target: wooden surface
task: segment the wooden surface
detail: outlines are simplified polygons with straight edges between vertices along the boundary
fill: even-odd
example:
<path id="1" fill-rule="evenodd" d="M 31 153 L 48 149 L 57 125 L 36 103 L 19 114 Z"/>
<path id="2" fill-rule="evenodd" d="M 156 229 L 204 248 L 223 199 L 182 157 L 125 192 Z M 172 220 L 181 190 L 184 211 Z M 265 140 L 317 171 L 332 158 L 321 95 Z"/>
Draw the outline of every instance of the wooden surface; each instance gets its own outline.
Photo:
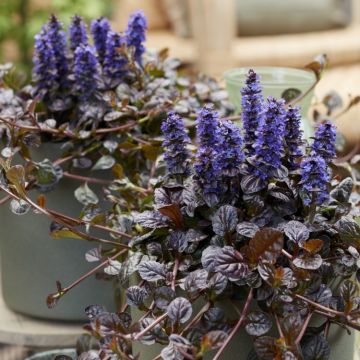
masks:
<path id="1" fill-rule="evenodd" d="M 0 289 L 0 343 L 20 345 L 25 346 L 44 347 L 48 348 L 55 347 L 70 347 L 74 345 L 78 337 L 83 333 L 81 324 L 62 323 L 40 320 L 17 314 L 6 307 Z"/>
<path id="2" fill-rule="evenodd" d="M 334 90 L 340 94 L 343 100 L 344 104 L 347 104 L 349 100 L 349 95 L 353 96 L 360 95 L 360 63 L 354 65 L 335 67 L 331 66 L 326 70 L 315 91 L 316 96 L 319 100 L 331 90 Z M 360 143 L 360 104 L 355 106 L 343 116 L 336 120 L 336 124 L 340 132 L 344 134 L 350 145 L 353 146 L 356 142 Z"/>
<path id="3" fill-rule="evenodd" d="M 233 40 L 229 51 L 219 50 L 219 54 L 224 60 L 222 65 L 217 64 L 216 68 L 206 67 L 207 73 L 218 75 L 224 70 L 228 68 L 229 57 L 235 66 L 246 66 L 250 65 L 255 66 L 263 65 L 274 66 L 289 66 L 298 67 L 310 62 L 316 54 L 327 53 L 333 65 L 341 65 L 354 63 L 360 61 L 360 25 L 354 25 L 344 29 L 324 31 L 310 33 L 269 36 L 247 37 L 238 37 Z M 161 48 L 168 47 L 172 56 L 177 57 L 188 63 L 198 63 L 199 59 L 198 50 L 196 43 L 192 38 L 179 38 L 169 31 L 153 31 L 148 34 L 147 43 L 149 48 Z M 200 70 L 204 71 L 204 65 L 202 60 Z M 208 54 L 202 47 L 202 53 Z"/>

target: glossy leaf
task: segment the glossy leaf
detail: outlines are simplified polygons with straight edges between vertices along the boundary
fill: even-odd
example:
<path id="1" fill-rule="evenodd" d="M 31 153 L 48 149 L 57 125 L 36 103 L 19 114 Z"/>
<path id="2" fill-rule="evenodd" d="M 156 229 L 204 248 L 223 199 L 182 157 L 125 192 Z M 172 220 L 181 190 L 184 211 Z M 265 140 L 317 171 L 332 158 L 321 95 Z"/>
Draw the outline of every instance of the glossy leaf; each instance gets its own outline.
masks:
<path id="1" fill-rule="evenodd" d="M 192 306 L 190 302 L 186 299 L 181 297 L 177 297 L 179 298 L 174 299 L 169 305 L 167 309 L 167 314 L 168 316 L 173 322 L 178 323 L 183 323 L 187 322 L 190 318 L 192 314 Z"/>
<path id="2" fill-rule="evenodd" d="M 31 208 L 31 207 L 26 201 L 21 199 L 20 200 L 12 199 L 10 203 L 10 209 L 14 215 L 23 215 L 28 213 Z"/>
<path id="3" fill-rule="evenodd" d="M 256 224 L 249 222 L 242 222 L 237 225 L 236 230 L 238 234 L 246 237 L 250 238 L 254 237 L 259 228 Z"/>
<path id="4" fill-rule="evenodd" d="M 105 155 L 98 159 L 98 160 L 94 165 L 92 168 L 92 170 L 106 170 L 112 168 L 115 164 L 116 161 L 115 160 L 112 156 L 108 155 Z"/>
<path id="5" fill-rule="evenodd" d="M 304 359 L 305 360 L 326 360 L 330 359 L 330 348 L 328 343 L 326 339 L 321 335 L 312 335 L 306 337 L 301 343 L 301 347 Z"/>
<path id="6" fill-rule="evenodd" d="M 291 240 L 297 243 L 301 241 L 306 240 L 309 238 L 310 233 L 307 227 L 302 223 L 298 221 L 291 221 L 286 224 L 284 231 L 287 237 Z"/>
<path id="7" fill-rule="evenodd" d="M 237 211 L 235 207 L 226 205 L 219 208 L 215 214 L 212 219 L 212 224 L 213 230 L 217 235 L 224 236 L 234 230 L 238 222 Z"/>
<path id="8" fill-rule="evenodd" d="M 245 329 L 249 335 L 254 336 L 262 336 L 269 332 L 272 326 L 272 322 L 269 316 L 265 313 L 261 311 L 253 311 L 247 315 L 247 324 L 245 325 Z"/>
<path id="9" fill-rule="evenodd" d="M 216 267 L 216 261 L 218 253 L 221 249 L 219 247 L 210 245 L 202 252 L 202 255 L 201 260 L 203 268 L 209 272 L 214 272 Z"/>
<path id="10" fill-rule="evenodd" d="M 233 247 L 229 246 L 225 246 L 218 251 L 216 261 L 216 271 L 217 271 L 226 276 L 231 280 L 234 281 L 245 278 L 248 272 L 248 267 L 244 260 L 244 259 L 240 252 L 236 251 Z"/>
<path id="11" fill-rule="evenodd" d="M 319 254 L 315 254 L 310 256 L 306 256 L 306 255 L 298 257 L 293 260 L 293 263 L 296 267 L 307 270 L 315 270 L 319 269 L 323 262 L 322 258 Z"/>
<path id="12" fill-rule="evenodd" d="M 330 192 L 330 196 L 334 199 L 341 203 L 343 203 L 348 202 L 353 188 L 353 180 L 349 177 L 348 177 L 343 180 Z"/>
<path id="13" fill-rule="evenodd" d="M 266 187 L 266 183 L 265 183 L 258 177 L 256 177 L 251 175 L 247 175 L 242 178 L 241 183 L 241 187 L 244 193 L 246 194 L 250 194 L 258 192 L 262 190 Z"/>
<path id="14" fill-rule="evenodd" d="M 158 308 L 162 310 L 166 310 L 169 304 L 176 296 L 175 292 L 169 287 L 162 286 L 164 287 L 157 287 L 154 292 L 154 300 L 155 304 Z"/>
<path id="15" fill-rule="evenodd" d="M 162 215 L 160 212 L 156 211 L 144 211 L 144 212 L 135 216 L 135 222 L 146 228 L 156 229 L 161 227 L 165 227 L 169 226 L 168 220 L 166 216 Z"/>
<path id="16" fill-rule="evenodd" d="M 117 275 L 120 273 L 122 265 L 119 261 L 109 259 L 108 265 L 104 268 L 104 272 L 109 275 L 113 275 L 111 276 Z"/>
<path id="17" fill-rule="evenodd" d="M 138 286 L 132 286 L 126 289 L 126 300 L 128 305 L 133 306 L 141 306 L 148 295 L 147 291 L 145 289 Z"/>
<path id="18" fill-rule="evenodd" d="M 85 258 L 87 262 L 96 262 L 100 261 L 102 257 L 101 252 L 101 248 L 97 247 L 98 248 L 94 248 L 87 251 L 85 255 Z"/>
<path id="19" fill-rule="evenodd" d="M 336 227 L 342 240 L 348 242 L 352 243 L 359 244 L 360 240 L 360 225 L 355 221 L 349 217 L 342 217 L 335 225 Z"/>
<path id="20" fill-rule="evenodd" d="M 147 281 L 156 281 L 165 279 L 166 272 L 164 266 L 161 264 L 155 261 L 145 261 L 141 263 L 140 263 L 138 267 L 139 275 L 140 273 L 141 278 Z"/>
<path id="21" fill-rule="evenodd" d="M 84 184 L 77 188 L 74 193 L 75 197 L 80 203 L 84 205 L 96 204 L 100 201 L 99 200 L 96 194 L 91 190 L 87 184 L 88 183 L 84 183 Z"/>

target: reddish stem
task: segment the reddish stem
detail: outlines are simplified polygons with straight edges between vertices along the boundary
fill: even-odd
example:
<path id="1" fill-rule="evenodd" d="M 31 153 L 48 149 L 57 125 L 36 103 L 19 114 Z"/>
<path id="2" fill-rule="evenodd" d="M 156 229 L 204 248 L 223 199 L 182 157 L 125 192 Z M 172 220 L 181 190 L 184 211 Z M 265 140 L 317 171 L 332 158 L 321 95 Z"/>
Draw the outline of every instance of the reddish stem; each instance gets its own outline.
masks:
<path id="1" fill-rule="evenodd" d="M 152 329 L 158 324 L 162 321 L 167 317 L 167 313 L 165 313 L 159 317 L 153 322 L 148 326 L 140 332 L 134 336 L 133 340 L 138 340 L 143 336 L 149 331 Z"/>
<path id="2" fill-rule="evenodd" d="M 179 267 L 180 261 L 178 256 L 177 254 L 175 261 L 174 268 L 172 273 L 172 277 L 171 286 L 172 290 L 175 291 L 176 283 L 176 279 Z"/>
<path id="3" fill-rule="evenodd" d="M 122 254 L 127 251 L 127 249 L 123 249 L 111 257 L 107 259 L 91 270 L 85 274 L 83 275 L 67 287 L 60 289 L 63 291 L 62 292 L 66 293 L 76 286 L 84 280 L 108 264 L 110 260 L 114 260 Z"/>
<path id="4" fill-rule="evenodd" d="M 235 325 L 233 329 L 220 348 L 213 359 L 214 360 L 219 360 L 220 357 L 237 332 L 242 325 L 248 313 L 253 297 L 253 289 L 250 289 L 250 291 L 245 304 L 240 318 L 236 325 Z"/>
<path id="5" fill-rule="evenodd" d="M 100 179 L 96 178 L 88 177 L 74 174 L 67 172 L 63 172 L 63 174 L 65 177 L 77 180 L 82 181 L 89 183 L 99 184 L 104 185 L 108 185 L 112 183 L 111 181 L 107 180 Z"/>
<path id="6" fill-rule="evenodd" d="M 303 337 L 305 333 L 312 316 L 313 312 L 310 311 L 305 320 L 300 332 L 297 337 L 295 341 L 295 344 L 298 345 Z"/>

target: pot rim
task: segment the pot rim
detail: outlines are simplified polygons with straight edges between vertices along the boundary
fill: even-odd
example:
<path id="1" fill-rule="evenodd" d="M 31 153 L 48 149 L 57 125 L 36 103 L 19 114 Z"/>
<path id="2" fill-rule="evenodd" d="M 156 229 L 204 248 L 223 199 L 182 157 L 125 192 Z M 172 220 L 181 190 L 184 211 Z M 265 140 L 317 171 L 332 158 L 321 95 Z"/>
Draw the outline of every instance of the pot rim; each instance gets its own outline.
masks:
<path id="1" fill-rule="evenodd" d="M 55 356 L 61 354 L 71 356 L 75 355 L 76 357 L 76 352 L 75 348 L 66 348 L 64 349 L 58 349 L 50 350 L 42 352 L 36 353 L 24 359 L 25 360 L 38 360 L 38 357 L 40 357 L 40 359 L 44 356 L 49 356 L 53 355 Z"/>
<path id="2" fill-rule="evenodd" d="M 311 85 L 315 83 L 316 77 L 314 73 L 310 70 L 288 67 L 266 66 L 262 66 L 256 67 L 249 66 L 245 67 L 240 67 L 229 69 L 222 74 L 226 82 L 234 84 L 243 86 L 243 81 L 245 76 L 250 69 L 253 69 L 261 78 L 261 75 L 272 75 L 277 74 L 281 75 L 281 78 L 274 76 L 272 80 L 261 80 L 261 85 L 276 87 L 306 85 Z M 289 75 L 292 77 L 289 79 L 285 79 Z"/>

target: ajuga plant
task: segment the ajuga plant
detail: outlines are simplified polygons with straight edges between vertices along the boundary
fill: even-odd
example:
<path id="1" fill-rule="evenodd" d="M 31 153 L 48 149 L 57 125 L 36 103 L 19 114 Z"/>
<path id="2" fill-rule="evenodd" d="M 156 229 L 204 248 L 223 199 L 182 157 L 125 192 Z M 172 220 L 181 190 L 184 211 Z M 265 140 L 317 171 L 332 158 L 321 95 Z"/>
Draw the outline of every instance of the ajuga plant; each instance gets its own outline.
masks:
<path id="1" fill-rule="evenodd" d="M 160 350 L 156 359 L 230 359 L 235 353 L 226 353 L 228 346 L 251 344 L 248 355 L 240 347 L 235 359 L 331 359 L 334 338 L 328 337 L 334 329 L 343 341 L 350 332 L 360 330 L 359 291 L 360 229 L 358 211 L 349 200 L 354 186 L 352 177 L 341 178 L 334 163 L 335 127 L 329 121 L 319 125 L 309 144 L 302 137 L 299 108 L 286 106 L 283 101 L 271 97 L 260 102 L 258 107 L 246 102 L 242 106 L 252 106 L 251 115 L 255 126 L 236 127 L 228 118 L 223 118 L 210 103 L 198 111 L 196 122 L 196 147 L 191 146 L 188 131 L 181 116 L 173 110 L 162 123 L 165 174 L 152 183 L 154 209 L 141 212 L 118 212 L 117 205 L 102 225 L 86 221 L 88 231 L 95 227 L 112 234 L 106 245 L 114 246 L 112 250 L 93 249 L 86 254 L 88 261 L 99 262 L 95 269 L 65 288 L 59 282 L 57 292 L 49 296 L 48 303 L 51 307 L 78 283 L 102 268 L 123 284 L 123 303 L 114 314 L 99 305 L 90 305 L 86 310 L 90 323 L 85 327 L 99 342 L 100 349 L 85 351 L 79 359 L 148 359 L 148 350 L 155 346 Z M 21 173 L 3 161 L 4 175 L 0 185 L 8 194 L 48 215 L 47 207 L 34 204 L 24 195 L 24 182 Z M 250 71 L 246 91 L 250 99 L 261 94 L 259 79 Z M 62 217 L 58 222 L 72 231 L 77 225 L 74 219 Z M 245 139 L 254 138 L 252 149 Z"/>
<path id="2" fill-rule="evenodd" d="M 135 196 L 126 196 L 125 207 L 133 206 L 139 198 L 138 190 L 147 188 L 156 158 L 162 151 L 159 140 L 161 123 L 168 111 L 173 110 L 182 115 L 188 127 L 192 127 L 196 114 L 196 110 L 209 101 L 213 102 L 222 115 L 229 115 L 233 108 L 227 100 L 227 95 L 214 80 L 203 76 L 188 77 L 182 72 L 180 62 L 168 56 L 167 51 L 147 51 L 145 45 L 147 21 L 142 11 L 138 11 L 131 15 L 126 29 L 122 32 L 113 31 L 107 18 L 100 18 L 93 21 L 88 32 L 87 25 L 79 15 L 73 17 L 67 31 L 54 14 L 35 37 L 32 84 L 24 87 L 19 87 L 8 74 L 3 77 L 0 97 L 6 97 L 9 91 L 13 92 L 19 105 L 16 111 L 6 111 L 1 107 L 1 114 L 8 114 L 0 117 L 1 129 L 8 129 L 3 132 L 4 154 L 11 156 L 18 152 L 28 161 L 32 161 L 34 149 L 44 142 L 58 144 L 61 156 L 52 163 L 47 162 L 45 169 L 41 162 L 30 168 L 49 173 L 46 177 L 52 181 L 51 186 L 63 176 L 71 176 L 75 179 L 84 169 L 103 170 L 113 170 L 112 178 L 119 181 L 111 189 L 118 193 L 131 189 Z M 84 178 L 89 184 L 99 182 L 96 172 L 92 172 L 92 180 Z M 40 184 L 35 175 L 32 187 Z M 142 191 L 140 198 L 146 197 L 146 191 Z"/>

